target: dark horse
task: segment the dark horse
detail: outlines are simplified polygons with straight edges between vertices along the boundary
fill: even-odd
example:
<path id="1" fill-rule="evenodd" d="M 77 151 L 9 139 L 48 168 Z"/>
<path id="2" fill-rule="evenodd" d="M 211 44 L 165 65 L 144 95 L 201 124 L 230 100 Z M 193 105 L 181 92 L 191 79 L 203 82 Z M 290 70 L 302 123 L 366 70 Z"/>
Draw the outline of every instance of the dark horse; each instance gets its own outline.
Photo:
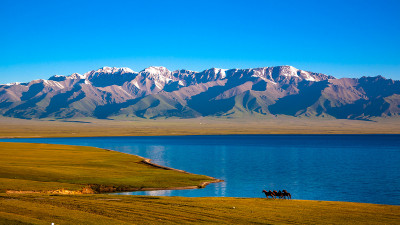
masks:
<path id="1" fill-rule="evenodd" d="M 264 194 L 265 192 L 266 198 L 269 198 L 270 195 L 270 197 L 275 199 L 275 197 L 274 192 L 273 192 L 269 190 L 268 192 L 265 190 L 262 191 Z"/>
<path id="2" fill-rule="evenodd" d="M 282 193 L 282 197 L 284 198 L 291 199 L 291 194 L 285 190 L 283 190 Z"/>
<path id="3" fill-rule="evenodd" d="M 281 191 L 280 192 L 280 189 L 278 193 L 275 189 L 273 192 L 275 196 L 279 198 L 279 199 L 283 198 L 283 195 Z"/>

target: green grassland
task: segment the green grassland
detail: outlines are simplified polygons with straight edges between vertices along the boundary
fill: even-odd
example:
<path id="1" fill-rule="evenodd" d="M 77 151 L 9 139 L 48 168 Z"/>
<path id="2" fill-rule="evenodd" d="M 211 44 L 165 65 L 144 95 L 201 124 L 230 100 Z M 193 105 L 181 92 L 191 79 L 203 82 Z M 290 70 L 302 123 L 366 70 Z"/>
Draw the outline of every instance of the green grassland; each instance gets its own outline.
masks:
<path id="1" fill-rule="evenodd" d="M 77 191 L 89 185 L 96 191 L 102 191 L 98 188 L 105 190 L 111 187 L 116 190 L 132 190 L 144 188 L 167 188 L 189 186 L 197 186 L 204 182 L 212 180 L 210 177 L 157 168 L 143 163 L 143 158 L 136 156 L 98 148 L 61 145 L 36 144 L 14 143 L 0 143 L 0 192 L 6 192 L 7 190 L 26 191 L 45 192 L 60 189 L 64 189 Z"/>

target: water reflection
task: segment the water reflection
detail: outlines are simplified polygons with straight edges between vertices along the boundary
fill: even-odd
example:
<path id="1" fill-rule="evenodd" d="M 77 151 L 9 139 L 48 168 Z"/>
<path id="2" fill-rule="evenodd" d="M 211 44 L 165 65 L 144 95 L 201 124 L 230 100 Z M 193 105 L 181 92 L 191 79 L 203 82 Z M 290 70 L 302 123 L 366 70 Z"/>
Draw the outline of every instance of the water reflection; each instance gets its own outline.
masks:
<path id="1" fill-rule="evenodd" d="M 221 182 L 223 183 L 218 183 L 214 185 L 214 196 L 217 196 L 226 197 L 226 188 L 227 188 L 226 184 L 228 183 L 224 182 Z"/>
<path id="2" fill-rule="evenodd" d="M 151 146 L 147 146 L 145 149 L 144 155 L 146 155 L 146 158 L 149 158 L 153 160 L 153 162 L 157 162 L 157 164 L 165 166 L 170 167 L 170 163 L 169 162 L 166 158 L 165 153 L 165 146 L 159 145 L 153 145 Z"/>
<path id="3" fill-rule="evenodd" d="M 171 194 L 172 191 L 170 190 L 158 190 L 154 191 L 150 191 L 149 190 L 148 195 L 153 196 L 171 196 L 172 192 Z"/>

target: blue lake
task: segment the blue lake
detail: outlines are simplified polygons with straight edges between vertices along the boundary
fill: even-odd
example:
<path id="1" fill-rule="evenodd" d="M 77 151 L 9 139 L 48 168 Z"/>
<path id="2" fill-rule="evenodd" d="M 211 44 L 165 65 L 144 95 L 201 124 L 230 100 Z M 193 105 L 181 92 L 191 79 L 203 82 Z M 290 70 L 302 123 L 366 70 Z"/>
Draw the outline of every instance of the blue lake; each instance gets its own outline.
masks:
<path id="1" fill-rule="evenodd" d="M 266 197 L 260 192 L 264 190 L 288 190 L 294 199 L 344 201 L 400 205 L 400 135 L 228 135 L 224 136 L 178 136 L 156 137 L 112 137 L 90 138 L 57 138 L 35 139 L 4 139 L 0 141 L 63 144 L 99 147 L 137 155 L 152 159 L 154 163 L 194 173 L 206 175 L 225 180 L 225 182 L 212 184 L 203 189 L 185 190 L 175 190 L 123 193 L 128 194 L 175 196 L 197 197 L 210 196 L 243 197 Z"/>

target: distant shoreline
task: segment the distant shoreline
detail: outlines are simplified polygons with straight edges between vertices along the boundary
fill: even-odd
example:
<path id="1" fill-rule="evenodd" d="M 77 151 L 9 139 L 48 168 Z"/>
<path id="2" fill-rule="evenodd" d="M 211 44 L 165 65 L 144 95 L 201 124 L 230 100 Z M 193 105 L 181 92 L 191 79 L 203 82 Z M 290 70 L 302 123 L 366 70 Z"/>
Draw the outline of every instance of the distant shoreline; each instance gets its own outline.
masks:
<path id="1" fill-rule="evenodd" d="M 287 134 L 281 133 L 283 134 L 211 134 L 207 135 L 203 134 L 193 134 L 187 135 L 183 134 L 171 135 L 143 135 L 121 136 L 91 136 L 57 137 L 35 136 L 31 136 L 5 137 L 0 137 L 0 141 L 6 139 L 44 139 L 63 138 L 67 139 L 70 138 L 119 138 L 140 137 L 183 137 L 188 136 L 186 137 L 193 136 L 384 136 L 388 135 L 389 136 L 400 136 L 400 133 L 355 133 L 357 134 L 351 133 L 345 133 L 323 134 L 324 133 L 318 134 L 314 133 L 308 134 L 299 134 L 295 133 L 291 134 Z M 162 168 L 162 166 L 159 167 Z"/>
<path id="2" fill-rule="evenodd" d="M 319 134 L 323 135 L 336 134 L 400 134 L 400 119 L 381 119 L 377 121 L 368 121 L 336 119 L 318 119 L 287 117 L 282 117 L 262 119 L 256 118 L 230 119 L 201 118 L 191 119 L 140 120 L 135 121 L 87 119 L 82 122 L 73 122 L 33 120 L 28 120 L 0 117 L 0 138 L 36 138 L 67 137 L 105 137 L 152 136 L 171 136 L 194 135 L 229 135 L 244 134 L 248 135 L 269 134 L 289 134 Z"/>

